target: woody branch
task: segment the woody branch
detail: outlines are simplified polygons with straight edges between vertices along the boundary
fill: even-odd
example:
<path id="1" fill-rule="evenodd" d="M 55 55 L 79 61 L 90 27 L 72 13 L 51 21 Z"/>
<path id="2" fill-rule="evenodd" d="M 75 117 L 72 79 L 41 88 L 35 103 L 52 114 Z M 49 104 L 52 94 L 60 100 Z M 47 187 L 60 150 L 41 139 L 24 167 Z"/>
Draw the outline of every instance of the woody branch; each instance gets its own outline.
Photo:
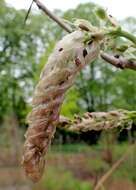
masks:
<path id="1" fill-rule="evenodd" d="M 136 70 L 136 62 L 132 61 L 130 61 L 121 56 L 120 57 L 116 57 L 107 53 L 103 52 L 101 52 L 101 54 L 100 54 L 102 59 L 116 67 L 122 69 L 129 69 Z M 67 32 L 70 33 L 72 32 L 71 28 L 66 24 L 64 23 L 62 19 L 53 14 L 47 7 L 38 0 L 33 0 L 39 8 L 40 9 L 54 21 L 62 28 Z M 135 44 L 136 42 L 136 37 L 124 31 L 122 31 L 118 33 L 119 32 L 113 31 L 114 32 L 110 31 L 113 33 L 113 32 L 115 33 L 116 32 L 117 37 L 118 36 L 122 36 L 130 40 L 131 41 Z"/>

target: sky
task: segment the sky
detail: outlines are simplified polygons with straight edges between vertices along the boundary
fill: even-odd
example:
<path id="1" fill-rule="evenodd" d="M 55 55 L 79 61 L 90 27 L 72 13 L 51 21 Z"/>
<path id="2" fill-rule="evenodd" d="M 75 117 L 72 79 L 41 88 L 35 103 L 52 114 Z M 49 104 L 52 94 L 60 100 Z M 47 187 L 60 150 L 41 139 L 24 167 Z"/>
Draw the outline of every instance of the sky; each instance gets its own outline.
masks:
<path id="1" fill-rule="evenodd" d="M 41 0 L 50 10 L 57 9 L 66 10 L 70 8 L 75 8 L 78 4 L 83 3 L 89 2 L 93 2 L 103 6 L 108 12 L 108 13 L 112 15 L 118 19 L 121 20 L 129 16 L 131 16 L 136 17 L 136 0 Z M 9 5 L 13 6 L 18 9 L 24 8 L 28 9 L 32 0 L 6 0 L 6 1 Z"/>

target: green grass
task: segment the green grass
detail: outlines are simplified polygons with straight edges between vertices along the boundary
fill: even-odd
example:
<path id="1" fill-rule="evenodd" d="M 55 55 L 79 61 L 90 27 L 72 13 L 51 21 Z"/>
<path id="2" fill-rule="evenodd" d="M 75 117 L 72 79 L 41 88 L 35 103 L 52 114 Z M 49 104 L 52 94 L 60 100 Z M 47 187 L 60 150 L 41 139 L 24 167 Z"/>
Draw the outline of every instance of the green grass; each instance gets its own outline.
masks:
<path id="1" fill-rule="evenodd" d="M 91 183 L 89 182 L 81 181 L 75 178 L 70 171 L 66 171 L 59 169 L 57 169 L 53 167 L 47 167 L 46 170 L 46 172 L 41 182 L 35 186 L 33 190 L 91 190 L 92 188 Z"/>
<path id="2" fill-rule="evenodd" d="M 110 169 L 110 166 L 104 160 L 103 161 L 101 156 L 102 154 L 104 149 L 103 147 L 103 143 L 102 145 L 98 144 L 100 145 L 89 146 L 84 144 L 68 144 L 64 145 L 54 146 L 52 148 L 51 154 L 58 153 L 63 155 L 72 154 L 82 153 L 85 154 L 85 161 L 86 165 L 85 167 L 92 172 L 96 174 L 98 173 L 98 174 L 103 172 L 104 173 Z M 136 183 L 136 147 L 135 149 L 128 158 L 128 159 L 123 162 L 120 166 L 113 174 L 111 177 L 118 179 L 117 178 L 127 179 L 134 183 Z M 120 158 L 125 152 L 129 147 L 130 145 L 126 143 L 120 143 L 122 144 L 118 144 L 112 145 L 113 160 L 114 162 Z"/>
<path id="3" fill-rule="evenodd" d="M 95 184 L 91 175 L 96 176 L 100 176 L 110 169 L 110 165 L 103 160 L 102 158 L 102 154 L 104 149 L 102 145 L 89 146 L 84 144 L 65 144 L 67 145 L 52 146 L 52 148 L 50 152 L 49 153 L 49 160 L 52 160 L 46 168 L 45 176 L 44 174 L 42 181 L 32 190 L 89 190 L 93 189 L 91 184 Z M 110 179 L 118 180 L 119 179 L 125 179 L 134 183 L 136 183 L 136 153 L 134 152 L 129 156 L 127 160 L 122 163 L 118 169 L 110 176 Z M 126 143 L 122 144 L 116 144 L 112 146 L 112 148 L 113 158 L 114 162 L 120 158 L 125 152 L 128 148 L 130 146 Z M 84 171 L 88 172 L 88 177 L 90 174 L 90 178 L 89 180 L 81 179 L 76 176 L 75 178 L 74 173 L 74 169 L 77 169 L 78 167 L 78 172 L 81 173 L 81 176 L 84 176 Z M 54 162 L 53 163 L 53 159 L 58 159 L 57 155 L 58 157 L 59 155 L 60 161 Z M 78 158 L 83 160 L 81 160 L 81 164 L 78 159 L 77 161 Z M 78 153 L 80 153 L 79 157 L 78 157 Z M 80 156 L 81 154 L 82 156 L 81 158 Z M 71 166 L 71 162 L 72 160 L 72 164 Z M 74 161 L 74 165 L 73 167 L 73 163 Z"/>
<path id="4" fill-rule="evenodd" d="M 38 184 L 34 185 L 33 190 L 91 190 L 96 178 L 102 176 L 109 170 L 111 166 L 103 158 L 103 154 L 105 154 L 106 147 L 102 142 L 97 145 L 90 146 L 85 144 L 73 144 L 57 145 L 53 145 L 47 155 L 47 161 L 44 175 L 42 179 Z M 136 147 L 126 160 L 120 165 L 118 169 L 114 171 L 110 177 L 110 181 L 126 180 L 136 185 Z M 120 144 L 113 144 L 112 146 L 113 162 L 119 159 L 126 151 L 130 145 L 126 143 Z M 1 151 L 1 158 L 2 160 L 7 158 L 8 162 L 7 161 L 4 163 L 8 163 L 11 152 L 10 153 L 8 148 L 4 149 L 4 147 Z M 11 179 L 12 182 L 12 176 Z"/>
<path id="5" fill-rule="evenodd" d="M 136 145 L 135 147 L 128 157 L 120 166 L 118 170 L 117 170 L 113 173 L 113 177 L 116 179 L 118 178 L 127 179 L 132 182 L 136 184 Z M 114 152 L 115 157 L 119 159 L 120 156 L 123 155 L 124 152 L 128 149 L 128 145 L 126 144 L 122 144 L 120 145 L 116 145 Z"/>
<path id="6" fill-rule="evenodd" d="M 109 165 L 99 157 L 91 159 L 88 159 L 87 164 L 88 168 L 91 168 L 89 169 L 93 171 L 91 172 L 94 172 L 97 173 L 95 172 L 99 173 L 100 171 L 100 173 L 105 171 L 109 169 Z"/>
<path id="7" fill-rule="evenodd" d="M 67 144 L 63 145 L 53 145 L 51 148 L 50 152 L 54 153 L 56 152 L 59 153 L 57 152 L 62 153 L 83 153 L 91 151 L 92 148 L 88 145 L 84 144 Z"/>

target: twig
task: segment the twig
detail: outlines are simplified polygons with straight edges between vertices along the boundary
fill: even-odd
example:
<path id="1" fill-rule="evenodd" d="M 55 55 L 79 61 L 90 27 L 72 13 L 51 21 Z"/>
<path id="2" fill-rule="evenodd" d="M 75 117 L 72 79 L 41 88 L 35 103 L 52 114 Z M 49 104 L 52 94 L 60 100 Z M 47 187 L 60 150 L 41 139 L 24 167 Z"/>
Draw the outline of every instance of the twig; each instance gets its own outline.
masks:
<path id="1" fill-rule="evenodd" d="M 32 7 L 34 0 L 32 0 L 31 4 L 29 8 L 25 18 L 24 21 L 24 25 L 25 25 L 27 20 Z"/>
<path id="2" fill-rule="evenodd" d="M 123 69 L 127 69 L 125 68 L 129 69 L 136 70 L 136 62 L 133 61 L 129 61 L 121 56 L 116 56 L 110 55 L 106 53 L 103 53 L 102 51 L 101 56 L 106 62 L 107 62 L 113 65 L 118 68 Z"/>
<path id="3" fill-rule="evenodd" d="M 105 60 L 107 62 L 119 68 L 123 69 L 127 68 L 131 69 L 136 70 L 136 63 L 131 61 L 129 61 L 124 58 L 122 58 L 118 59 L 113 56 L 110 55 L 106 53 L 101 53 L 101 58 Z M 70 33 L 72 32 L 71 28 L 63 22 L 60 18 L 55 15 L 44 5 L 38 0 L 33 0 L 39 8 L 40 9 L 53 20 L 62 28 L 67 32 Z M 125 34 L 127 33 L 124 34 L 123 32 L 124 36 L 125 37 L 127 36 L 124 35 L 127 34 L 125 35 L 129 36 L 127 35 L 131 36 L 128 34 L 130 33 Z M 135 42 L 134 39 L 133 41 Z"/>
<path id="4" fill-rule="evenodd" d="M 116 37 L 123 37 L 129 40 L 135 44 L 136 46 L 136 37 L 132 34 L 117 27 L 115 30 L 111 30 L 111 31 L 107 33 Z"/>
<path id="5" fill-rule="evenodd" d="M 108 172 L 104 174 L 98 182 L 95 188 L 93 189 L 95 190 L 99 190 L 103 184 L 112 174 L 118 167 L 119 169 L 119 167 L 127 158 L 130 154 L 130 153 L 133 149 L 135 146 L 135 142 L 134 144 L 130 146 L 127 150 L 122 156 L 120 159 L 115 162 Z"/>
<path id="6" fill-rule="evenodd" d="M 73 32 L 72 31 L 70 27 L 67 27 L 69 26 L 65 24 L 60 18 L 55 15 L 44 5 L 38 0 L 34 0 L 34 1 L 39 8 L 40 9 L 53 20 L 59 25 L 60 25 L 61 29 L 62 28 L 69 33 Z"/>

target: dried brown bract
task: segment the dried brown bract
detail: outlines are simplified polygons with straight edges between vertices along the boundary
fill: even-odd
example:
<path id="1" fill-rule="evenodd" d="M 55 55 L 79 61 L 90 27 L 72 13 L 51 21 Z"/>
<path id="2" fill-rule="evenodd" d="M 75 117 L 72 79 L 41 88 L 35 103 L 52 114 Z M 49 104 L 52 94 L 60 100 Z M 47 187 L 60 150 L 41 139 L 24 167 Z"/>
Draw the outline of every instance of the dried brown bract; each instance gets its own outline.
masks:
<path id="1" fill-rule="evenodd" d="M 60 41 L 59 41 L 54 50 L 54 51 L 49 58 L 47 63 L 41 74 L 39 83 L 37 84 L 32 102 L 33 107 L 27 118 L 29 125 L 28 131 L 25 136 L 26 140 L 24 147 L 24 150 L 22 163 L 25 170 L 27 176 L 36 182 L 40 179 L 43 173 L 45 163 L 45 159 L 44 157 L 47 151 L 55 132 L 55 128 L 59 120 L 60 108 L 63 102 L 65 93 L 72 85 L 74 81 L 76 74 L 87 64 L 91 62 L 96 59 L 99 53 L 99 45 L 98 41 L 94 40 L 90 46 L 86 43 L 84 43 L 85 31 L 81 30 L 77 30 L 72 33 L 67 35 Z M 91 41 L 91 34 L 90 39 Z"/>

